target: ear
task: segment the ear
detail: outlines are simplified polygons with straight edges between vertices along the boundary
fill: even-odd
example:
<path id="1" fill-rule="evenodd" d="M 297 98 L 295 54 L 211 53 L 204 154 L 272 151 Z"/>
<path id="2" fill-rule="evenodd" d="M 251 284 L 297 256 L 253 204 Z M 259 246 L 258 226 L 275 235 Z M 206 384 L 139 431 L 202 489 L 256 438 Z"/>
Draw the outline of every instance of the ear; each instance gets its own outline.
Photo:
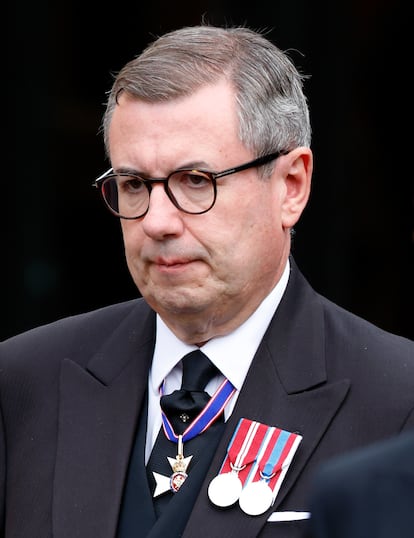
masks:
<path id="1" fill-rule="evenodd" d="M 285 185 L 283 198 L 281 208 L 281 220 L 284 228 L 292 228 L 298 221 L 309 199 L 313 164 L 313 157 L 311 149 L 306 147 L 300 147 L 293 150 L 283 158 L 284 160 L 282 167 Z"/>

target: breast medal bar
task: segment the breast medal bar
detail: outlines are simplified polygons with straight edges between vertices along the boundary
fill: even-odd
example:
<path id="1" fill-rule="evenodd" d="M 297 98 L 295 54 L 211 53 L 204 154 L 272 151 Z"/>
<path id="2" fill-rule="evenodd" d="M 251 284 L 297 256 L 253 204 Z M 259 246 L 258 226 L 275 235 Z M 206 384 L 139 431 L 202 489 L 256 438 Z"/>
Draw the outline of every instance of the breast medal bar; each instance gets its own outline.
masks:
<path id="1" fill-rule="evenodd" d="M 246 419 L 242 417 L 229 444 L 226 457 L 217 476 L 211 482 L 208 489 L 210 501 L 221 508 L 231 506 L 238 501 L 242 511 L 249 515 L 260 515 L 272 506 L 294 455 L 302 439 L 301 435 Z"/>

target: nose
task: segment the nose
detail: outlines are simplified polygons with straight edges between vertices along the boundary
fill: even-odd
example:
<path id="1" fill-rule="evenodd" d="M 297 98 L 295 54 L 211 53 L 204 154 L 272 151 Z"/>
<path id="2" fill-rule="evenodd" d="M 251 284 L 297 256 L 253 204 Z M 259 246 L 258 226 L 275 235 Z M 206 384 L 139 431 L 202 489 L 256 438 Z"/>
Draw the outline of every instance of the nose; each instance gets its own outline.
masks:
<path id="1" fill-rule="evenodd" d="M 150 200 L 148 210 L 142 220 L 143 230 L 148 236 L 158 240 L 170 235 L 180 235 L 183 230 L 183 214 L 172 202 L 169 198 L 162 184 L 153 184 L 150 196 Z"/>

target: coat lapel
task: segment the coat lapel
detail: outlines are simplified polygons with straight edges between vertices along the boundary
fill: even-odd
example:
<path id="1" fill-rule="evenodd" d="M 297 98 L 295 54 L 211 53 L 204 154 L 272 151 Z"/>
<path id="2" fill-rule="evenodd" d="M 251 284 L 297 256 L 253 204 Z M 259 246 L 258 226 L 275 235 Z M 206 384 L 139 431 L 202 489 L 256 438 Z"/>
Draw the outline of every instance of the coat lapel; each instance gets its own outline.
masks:
<path id="1" fill-rule="evenodd" d="M 323 436 L 331 420 L 344 399 L 349 388 L 349 380 L 339 380 L 334 383 L 327 383 L 325 365 L 323 312 L 313 291 L 294 267 L 289 287 L 267 332 L 257 352 L 223 436 L 183 536 L 189 538 L 196 535 L 196 529 L 205 528 L 204 538 L 213 538 L 220 535 L 228 537 L 257 536 L 272 511 L 276 510 L 298 479 L 309 458 Z M 228 444 L 241 417 L 246 418 L 293 432 L 300 433 L 303 437 L 272 508 L 262 515 L 254 517 L 245 515 L 237 505 L 225 510 L 215 508 L 209 501 L 207 494 L 208 485 L 218 472 L 224 459 Z"/>
<path id="2" fill-rule="evenodd" d="M 142 317 L 135 312 L 128 316 L 106 340 L 98 352 L 91 359 L 86 368 L 69 359 L 63 360 L 61 373 L 58 442 L 54 490 L 53 521 L 55 538 L 88 538 L 95 536 L 101 538 L 111 538 L 115 536 L 123 489 L 139 411 L 143 404 L 146 391 L 148 371 L 153 352 L 155 324 L 153 315 L 146 315 L 147 322 L 143 323 Z"/>

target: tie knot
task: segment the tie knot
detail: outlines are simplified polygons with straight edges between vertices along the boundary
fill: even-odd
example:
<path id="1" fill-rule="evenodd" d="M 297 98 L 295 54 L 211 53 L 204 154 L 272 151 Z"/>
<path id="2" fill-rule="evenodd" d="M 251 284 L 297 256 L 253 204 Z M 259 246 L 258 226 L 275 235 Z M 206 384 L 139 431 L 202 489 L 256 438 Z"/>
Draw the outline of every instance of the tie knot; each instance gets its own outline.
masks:
<path id="1" fill-rule="evenodd" d="M 182 358 L 183 375 L 182 376 L 182 389 L 190 391 L 203 391 L 208 383 L 213 377 L 217 373 L 217 369 L 207 356 L 201 350 L 196 350 L 189 353 Z"/>
<path id="2" fill-rule="evenodd" d="M 182 433 L 189 425 L 201 412 L 210 400 L 210 396 L 204 389 L 217 370 L 205 354 L 199 350 L 195 350 L 182 358 L 183 372 L 182 385 L 180 390 L 175 390 L 171 394 L 163 395 L 160 400 L 161 408 L 173 427 L 174 431 L 177 435 Z"/>

